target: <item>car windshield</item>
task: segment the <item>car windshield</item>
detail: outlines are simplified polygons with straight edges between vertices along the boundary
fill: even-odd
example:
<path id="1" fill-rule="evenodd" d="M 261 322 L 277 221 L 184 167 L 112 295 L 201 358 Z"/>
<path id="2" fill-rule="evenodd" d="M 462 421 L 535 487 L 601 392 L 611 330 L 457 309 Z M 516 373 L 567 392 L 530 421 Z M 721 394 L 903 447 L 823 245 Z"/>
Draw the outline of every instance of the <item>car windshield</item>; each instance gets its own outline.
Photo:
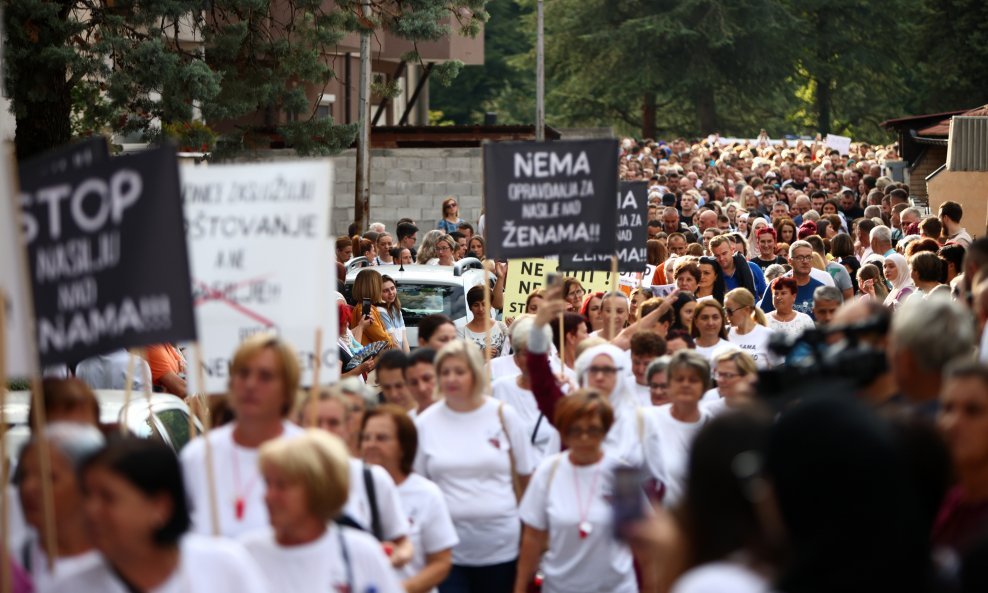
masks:
<path id="1" fill-rule="evenodd" d="M 453 319 L 464 317 L 466 312 L 464 292 L 462 286 L 448 285 L 439 285 L 409 282 L 405 281 L 398 285 L 399 298 L 402 306 L 402 313 L 407 325 L 417 326 L 418 318 L 433 314 L 443 314 Z"/>

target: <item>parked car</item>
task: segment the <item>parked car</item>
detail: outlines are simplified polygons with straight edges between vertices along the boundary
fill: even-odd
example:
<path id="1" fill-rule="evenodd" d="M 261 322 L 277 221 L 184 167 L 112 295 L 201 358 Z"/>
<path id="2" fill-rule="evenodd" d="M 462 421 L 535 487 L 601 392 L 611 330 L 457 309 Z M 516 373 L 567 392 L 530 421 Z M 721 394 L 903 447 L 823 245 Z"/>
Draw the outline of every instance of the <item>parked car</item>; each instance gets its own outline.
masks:
<path id="1" fill-rule="evenodd" d="M 422 265 L 417 264 L 374 266 L 374 270 L 395 280 L 411 347 L 417 346 L 417 326 L 420 319 L 430 314 L 443 314 L 452 319 L 457 328 L 461 328 L 473 319 L 466 305 L 466 293 L 475 286 L 483 285 L 485 272 L 482 263 L 477 258 L 465 258 L 456 262 L 454 266 Z M 348 261 L 344 293 L 348 300 L 352 300 L 350 292 L 357 273 L 362 269 L 367 260 L 361 257 Z M 497 278 L 492 272 L 489 276 L 489 284 L 493 289 Z"/>
<path id="2" fill-rule="evenodd" d="M 164 442 L 177 452 L 190 440 L 189 427 L 190 409 L 182 399 L 172 394 L 151 393 L 150 412 L 148 403 L 143 392 L 132 392 L 129 404 L 124 406 L 126 396 L 124 390 L 94 390 L 100 406 L 100 424 L 118 428 L 124 424 L 129 432 L 141 438 L 154 438 Z M 6 442 L 8 458 L 15 459 L 24 443 L 29 439 L 31 431 L 28 422 L 31 395 L 30 391 L 12 391 L 7 393 L 3 414 L 8 427 Z M 200 422 L 195 418 L 195 430 L 198 435 L 203 430 Z"/>

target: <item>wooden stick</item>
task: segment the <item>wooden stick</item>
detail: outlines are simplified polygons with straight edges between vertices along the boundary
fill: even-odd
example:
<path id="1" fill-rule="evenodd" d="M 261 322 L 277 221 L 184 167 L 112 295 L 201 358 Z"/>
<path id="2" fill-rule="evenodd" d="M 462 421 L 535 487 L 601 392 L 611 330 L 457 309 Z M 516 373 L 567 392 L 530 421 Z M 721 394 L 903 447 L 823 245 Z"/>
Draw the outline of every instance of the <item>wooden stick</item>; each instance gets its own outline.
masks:
<path id="1" fill-rule="evenodd" d="M 129 357 L 127 370 L 125 378 L 125 391 L 123 409 L 125 419 L 132 397 L 132 386 L 134 373 L 134 369 L 136 362 L 136 356 L 132 350 L 128 350 Z M 128 431 L 126 421 L 120 421 L 118 427 L 122 435 L 126 436 Z"/>
<path id="2" fill-rule="evenodd" d="M 9 468 L 6 444 L 7 420 L 5 410 L 7 389 L 6 356 L 6 297 L 0 292 L 0 465 L 0 510 L 0 593 L 10 593 L 12 589 L 12 583 L 11 564 L 8 560 L 11 556 L 9 552 L 9 510 L 8 491 L 6 486 L 9 482 Z"/>
<path id="3" fill-rule="evenodd" d="M 617 254 L 612 255 L 611 265 L 610 292 L 615 294 L 618 290 L 618 263 Z M 616 321 L 613 319 L 608 323 L 609 327 L 608 342 L 616 336 L 616 330 L 615 325 Z M 601 307 L 603 308 L 603 303 L 601 303 Z"/>
<path id="4" fill-rule="evenodd" d="M 311 428 L 316 428 L 318 423 L 317 415 L 319 391 L 319 379 L 321 364 L 322 338 L 322 327 L 317 327 L 315 331 L 315 355 L 312 378 L 310 388 L 308 410 L 310 416 L 308 424 Z"/>
<path id="5" fill-rule="evenodd" d="M 212 535 L 219 538 L 220 532 L 218 510 L 218 504 L 215 483 L 215 476 L 211 443 L 208 437 L 211 426 L 211 413 L 209 409 L 207 395 L 202 418 L 203 426 L 204 450 L 206 461 L 207 484 L 210 509 L 210 516 Z M 194 345 L 196 356 L 197 377 L 198 387 L 202 392 L 207 394 L 202 348 L 198 340 Z"/>
<path id="6" fill-rule="evenodd" d="M 485 377 L 489 394 L 492 379 L 490 371 L 491 349 L 491 333 L 493 325 L 490 315 L 491 311 L 491 293 L 489 279 L 490 272 L 486 266 L 484 266 L 484 307 L 486 312 L 486 316 L 484 320 L 485 334 Z"/>
<path id="7" fill-rule="evenodd" d="M 149 428 L 154 426 L 152 407 L 152 386 L 150 380 L 145 380 L 143 383 L 145 401 L 147 408 L 147 418 Z M 139 351 L 141 360 L 146 361 L 148 357 L 146 348 L 141 348 Z"/>
<path id="8" fill-rule="evenodd" d="M 34 413 L 34 424 L 31 428 L 35 435 L 42 436 L 47 423 L 42 390 L 39 350 L 37 343 L 37 326 L 33 295 L 31 289 L 32 281 L 29 275 L 29 268 L 26 249 L 21 249 L 18 254 L 23 265 L 19 266 L 21 293 L 25 309 L 24 313 L 28 328 L 25 347 L 27 351 L 34 354 L 36 366 L 31 380 L 32 402 Z M 39 438 L 37 447 L 41 477 L 41 489 L 44 518 L 44 529 L 48 571 L 54 571 L 54 563 L 57 556 L 57 546 L 55 524 L 50 449 L 47 439 Z M 18 170 L 11 146 L 7 144 L 4 148 L 8 175 L 6 188 L 10 195 L 17 195 L 18 187 L 17 174 Z M 26 246 L 21 225 L 15 225 L 16 229 L 18 244 Z M 0 510 L 7 513 L 7 507 Z M 7 558 L 0 559 L 6 563 Z"/>
<path id="9" fill-rule="evenodd" d="M 53 486 L 51 476 L 51 461 L 49 444 L 47 439 L 43 437 L 47 421 L 44 406 L 41 376 L 39 370 L 32 378 L 32 407 L 34 411 L 34 425 L 31 430 L 41 438 L 37 438 L 37 447 L 39 459 L 39 469 L 43 477 L 41 484 L 44 519 L 44 531 L 46 535 L 46 542 L 47 566 L 49 571 L 54 571 L 54 562 L 58 555 L 56 537 Z"/>
<path id="10" fill-rule="evenodd" d="M 561 311 L 559 315 L 559 334 L 560 338 L 559 353 L 562 374 L 565 374 L 566 365 L 565 360 L 565 341 L 566 337 L 564 329 L 564 325 L 565 311 Z"/>

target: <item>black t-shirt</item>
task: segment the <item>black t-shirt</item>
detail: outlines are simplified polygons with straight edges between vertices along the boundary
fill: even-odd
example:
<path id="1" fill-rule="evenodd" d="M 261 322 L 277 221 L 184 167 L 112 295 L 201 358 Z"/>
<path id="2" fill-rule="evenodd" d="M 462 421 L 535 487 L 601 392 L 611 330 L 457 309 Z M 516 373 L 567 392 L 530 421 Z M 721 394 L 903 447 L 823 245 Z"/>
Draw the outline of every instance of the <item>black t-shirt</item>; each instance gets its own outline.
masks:
<path id="1" fill-rule="evenodd" d="M 789 262 L 781 256 L 776 256 L 775 259 L 768 260 L 764 260 L 758 257 L 752 258 L 750 262 L 754 263 L 760 267 L 764 271 L 768 267 L 774 264 L 786 265 Z"/>

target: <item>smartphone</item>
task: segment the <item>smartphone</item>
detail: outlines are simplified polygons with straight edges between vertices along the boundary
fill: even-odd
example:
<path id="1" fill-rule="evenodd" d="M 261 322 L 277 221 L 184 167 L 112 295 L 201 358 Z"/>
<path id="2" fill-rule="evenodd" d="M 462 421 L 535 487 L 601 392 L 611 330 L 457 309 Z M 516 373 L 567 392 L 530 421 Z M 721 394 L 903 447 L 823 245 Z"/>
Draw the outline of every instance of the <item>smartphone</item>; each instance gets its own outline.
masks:
<path id="1" fill-rule="evenodd" d="M 615 475 L 612 502 L 613 525 L 615 539 L 625 539 L 625 535 L 630 525 L 644 518 L 644 502 L 645 498 L 642 487 L 642 475 L 640 469 L 633 467 L 620 467 L 615 469 Z"/>
<path id="2" fill-rule="evenodd" d="M 563 275 L 556 272 L 549 272 L 546 277 L 546 285 L 547 289 L 555 288 L 562 285 L 563 281 Z"/>
<path id="3" fill-rule="evenodd" d="M 366 319 L 370 317 L 371 304 L 371 300 L 368 298 L 363 298 L 361 308 L 363 314 Z"/>

